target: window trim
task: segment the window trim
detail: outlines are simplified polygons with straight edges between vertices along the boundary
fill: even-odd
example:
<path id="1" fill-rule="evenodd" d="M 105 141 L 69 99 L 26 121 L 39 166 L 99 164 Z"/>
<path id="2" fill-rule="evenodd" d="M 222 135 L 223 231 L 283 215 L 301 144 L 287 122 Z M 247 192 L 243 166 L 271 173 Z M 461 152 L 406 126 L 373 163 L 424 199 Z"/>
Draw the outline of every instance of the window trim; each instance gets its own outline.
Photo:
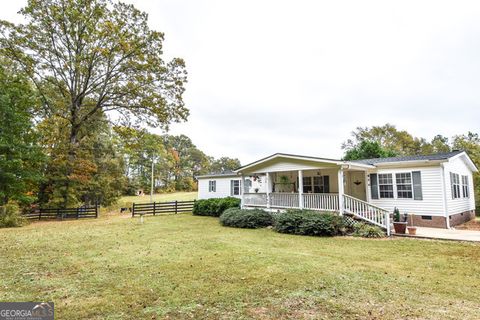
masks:
<path id="1" fill-rule="evenodd" d="M 461 189 L 461 185 L 460 176 L 458 173 L 450 172 L 450 178 L 451 192 L 452 200 L 462 199 Z"/>
<path id="2" fill-rule="evenodd" d="M 216 192 L 216 180 L 209 180 L 208 183 L 208 192 Z"/>
<path id="3" fill-rule="evenodd" d="M 241 183 L 239 179 L 234 179 L 230 180 L 230 192 L 231 196 L 236 196 L 241 195 Z M 235 193 L 235 190 L 238 190 L 238 193 Z M 235 187 L 235 183 L 238 183 L 237 187 L 236 185 Z"/>
<path id="4" fill-rule="evenodd" d="M 377 177 L 378 195 L 379 199 L 395 199 L 395 184 L 393 178 L 393 173 L 377 173 Z M 392 191 L 391 189 L 392 195 L 392 197 L 385 197 L 381 195 L 382 191 L 380 190 L 380 186 L 389 186 L 391 185 L 392 187 Z M 380 182 L 381 178 L 381 176 L 386 176 L 384 175 L 389 175 L 391 180 L 391 184 L 387 184 L 383 183 Z M 384 193 L 387 192 L 387 191 L 383 191 Z M 388 190 L 389 193 L 391 191 L 389 190 Z"/>
<path id="5" fill-rule="evenodd" d="M 469 176 L 467 175 L 462 175 L 461 177 L 461 181 L 462 197 L 467 199 L 470 198 Z"/>
<path id="6" fill-rule="evenodd" d="M 409 199 L 413 200 L 414 199 L 413 180 L 413 173 L 412 171 L 408 172 L 395 172 L 395 195 L 396 195 L 395 199 Z M 409 174 L 410 176 L 410 184 L 403 183 L 399 185 L 405 185 L 403 186 L 410 185 L 410 189 L 411 197 L 399 197 L 399 193 L 398 186 L 399 184 L 397 180 L 397 175 L 401 175 L 402 174 Z M 407 190 L 400 190 L 400 192 L 410 192 Z"/>

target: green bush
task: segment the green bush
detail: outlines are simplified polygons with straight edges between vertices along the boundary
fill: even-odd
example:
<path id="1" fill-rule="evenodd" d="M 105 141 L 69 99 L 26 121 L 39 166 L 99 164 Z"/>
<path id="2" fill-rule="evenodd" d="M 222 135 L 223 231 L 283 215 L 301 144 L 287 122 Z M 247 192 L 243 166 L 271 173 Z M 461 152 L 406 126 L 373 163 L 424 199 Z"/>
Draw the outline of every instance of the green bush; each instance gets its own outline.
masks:
<path id="1" fill-rule="evenodd" d="M 274 223 L 274 228 L 277 232 L 301 235 L 322 236 L 332 236 L 345 234 L 345 223 L 342 217 L 332 213 L 322 212 L 317 212 L 309 210 L 289 210 L 275 216 Z"/>
<path id="2" fill-rule="evenodd" d="M 225 198 L 216 198 L 197 200 L 195 203 L 193 210 L 193 214 L 195 215 L 208 216 L 212 216 L 219 217 L 226 209 L 231 208 L 240 208 L 240 199 L 232 197 L 227 197 Z"/>
<path id="3" fill-rule="evenodd" d="M 360 222 L 354 225 L 354 230 L 353 235 L 355 236 L 369 238 L 381 238 L 385 237 L 385 233 L 384 232 L 381 228 L 377 226 Z"/>
<path id="4" fill-rule="evenodd" d="M 26 220 L 21 214 L 18 205 L 9 203 L 4 206 L 0 206 L 0 228 L 14 227 L 18 227 L 22 226 L 26 224 Z"/>
<path id="5" fill-rule="evenodd" d="M 241 228 L 262 228 L 270 226 L 273 224 L 273 218 L 271 213 L 259 209 L 249 210 L 234 208 L 230 208 L 225 210 L 220 217 L 220 223 L 224 226 L 234 227 Z"/>

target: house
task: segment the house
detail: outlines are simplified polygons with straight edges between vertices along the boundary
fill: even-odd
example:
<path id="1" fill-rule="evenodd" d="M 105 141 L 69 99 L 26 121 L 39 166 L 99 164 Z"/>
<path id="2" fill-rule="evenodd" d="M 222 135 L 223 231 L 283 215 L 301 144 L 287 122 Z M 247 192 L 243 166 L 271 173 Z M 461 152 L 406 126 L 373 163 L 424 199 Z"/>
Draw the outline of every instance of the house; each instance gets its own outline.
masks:
<path id="1" fill-rule="evenodd" d="M 291 208 L 302 208 L 315 210 L 330 211 L 351 215 L 390 230 L 391 214 L 395 207 L 408 217 L 408 225 L 449 228 L 472 219 L 475 215 L 475 203 L 473 189 L 473 173 L 479 171 L 468 155 L 462 151 L 453 151 L 448 153 L 348 161 L 278 153 L 243 166 L 232 172 L 199 176 L 199 199 L 232 196 L 241 198 L 243 208 L 263 208 L 276 211 Z"/>

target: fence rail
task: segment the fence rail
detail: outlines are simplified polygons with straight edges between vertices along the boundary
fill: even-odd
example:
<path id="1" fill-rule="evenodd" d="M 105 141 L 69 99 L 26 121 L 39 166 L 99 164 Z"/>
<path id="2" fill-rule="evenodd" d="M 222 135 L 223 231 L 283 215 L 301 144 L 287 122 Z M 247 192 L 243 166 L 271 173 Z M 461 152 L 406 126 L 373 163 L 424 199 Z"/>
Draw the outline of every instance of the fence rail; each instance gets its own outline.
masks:
<path id="1" fill-rule="evenodd" d="M 31 211 L 23 215 L 25 218 L 30 219 L 42 220 L 43 219 L 71 219 L 94 218 L 98 218 L 98 207 L 97 206 L 93 207 L 89 207 L 67 208 L 38 208 Z"/>
<path id="2" fill-rule="evenodd" d="M 161 214 L 174 214 L 188 212 L 192 212 L 195 200 L 191 201 L 182 201 L 164 202 L 142 203 L 133 203 L 132 208 L 132 218 L 136 215 L 143 215 L 150 214 L 154 215 Z"/>

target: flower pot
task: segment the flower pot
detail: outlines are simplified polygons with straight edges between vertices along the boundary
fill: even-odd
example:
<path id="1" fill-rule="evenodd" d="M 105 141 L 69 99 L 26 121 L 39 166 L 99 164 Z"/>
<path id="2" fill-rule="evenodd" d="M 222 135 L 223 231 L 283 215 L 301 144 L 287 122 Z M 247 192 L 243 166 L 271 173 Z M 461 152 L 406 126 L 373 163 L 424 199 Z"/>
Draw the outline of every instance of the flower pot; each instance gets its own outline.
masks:
<path id="1" fill-rule="evenodd" d="M 407 222 L 395 222 L 393 223 L 394 227 L 395 233 L 400 234 L 406 234 Z"/>
<path id="2" fill-rule="evenodd" d="M 415 227 L 407 227 L 408 231 L 409 234 L 412 235 L 416 235 L 417 228 Z"/>

